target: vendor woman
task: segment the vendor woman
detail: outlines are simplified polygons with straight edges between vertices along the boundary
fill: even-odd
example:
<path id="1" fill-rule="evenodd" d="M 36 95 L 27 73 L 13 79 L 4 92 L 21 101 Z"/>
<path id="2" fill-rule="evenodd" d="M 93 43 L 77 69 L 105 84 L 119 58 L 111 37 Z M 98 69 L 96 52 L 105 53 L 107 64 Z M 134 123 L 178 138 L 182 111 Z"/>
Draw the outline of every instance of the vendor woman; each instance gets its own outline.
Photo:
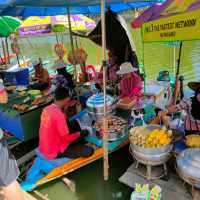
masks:
<path id="1" fill-rule="evenodd" d="M 30 86 L 31 89 L 34 89 L 43 91 L 49 88 L 50 86 L 50 77 L 48 71 L 43 67 L 41 59 L 38 59 L 40 60 L 36 63 L 35 63 L 34 67 L 35 71 L 35 77 L 34 75 L 33 80 L 37 81 L 37 82 L 31 85 Z"/>
<path id="2" fill-rule="evenodd" d="M 178 104 L 174 106 L 170 106 L 164 111 L 159 114 L 163 116 L 166 115 L 169 113 L 177 112 L 180 111 L 185 110 L 187 114 L 185 118 L 184 126 L 186 135 L 191 134 L 200 134 L 200 82 L 191 82 L 187 85 L 195 92 L 195 95 L 192 97 L 188 99 L 184 99 Z"/>
<path id="3" fill-rule="evenodd" d="M 142 86 L 142 82 L 141 78 L 138 74 L 134 73 L 138 70 L 137 69 L 133 67 L 131 63 L 127 62 L 125 63 L 124 63 L 120 66 L 120 70 L 117 71 L 117 74 L 121 76 L 122 78 L 119 85 L 120 96 L 121 98 L 128 97 L 132 97 L 136 94 L 141 93 Z"/>

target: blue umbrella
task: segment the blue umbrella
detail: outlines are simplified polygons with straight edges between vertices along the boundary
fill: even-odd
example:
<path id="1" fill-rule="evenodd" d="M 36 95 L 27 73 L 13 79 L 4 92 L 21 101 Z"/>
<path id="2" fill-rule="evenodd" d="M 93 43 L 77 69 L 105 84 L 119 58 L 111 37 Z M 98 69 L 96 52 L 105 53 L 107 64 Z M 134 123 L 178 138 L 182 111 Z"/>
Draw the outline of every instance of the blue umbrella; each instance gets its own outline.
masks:
<path id="1" fill-rule="evenodd" d="M 66 14 L 67 12 L 67 7 L 70 7 L 70 13 L 75 14 L 99 14 L 101 11 L 100 5 L 100 1 L 98 0 L 91 0 L 93 1 L 87 0 L 65 0 L 67 1 L 59 0 L 56 1 L 52 0 L 42 0 L 38 1 L 34 0 L 0 0 L 0 15 L 20 16 L 24 17 L 33 16 L 48 16 Z M 115 12 L 119 12 L 136 8 L 140 8 L 153 5 L 155 3 L 163 1 L 163 0 L 127 0 L 126 1 L 120 0 L 107 0 L 106 3 L 106 7 L 109 6 L 111 10 Z"/>

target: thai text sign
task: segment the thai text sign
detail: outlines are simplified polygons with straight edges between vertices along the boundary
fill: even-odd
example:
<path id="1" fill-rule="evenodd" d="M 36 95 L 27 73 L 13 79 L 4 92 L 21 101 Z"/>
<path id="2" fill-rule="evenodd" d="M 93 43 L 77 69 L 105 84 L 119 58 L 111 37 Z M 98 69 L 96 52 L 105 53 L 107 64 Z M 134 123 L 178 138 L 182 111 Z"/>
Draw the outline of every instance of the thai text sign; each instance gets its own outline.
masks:
<path id="1" fill-rule="evenodd" d="M 193 40 L 200 39 L 200 10 L 195 11 L 182 14 L 176 15 L 158 20 L 153 21 L 146 23 L 143 24 L 142 29 L 143 41 L 145 42 L 166 41 L 176 41 Z"/>

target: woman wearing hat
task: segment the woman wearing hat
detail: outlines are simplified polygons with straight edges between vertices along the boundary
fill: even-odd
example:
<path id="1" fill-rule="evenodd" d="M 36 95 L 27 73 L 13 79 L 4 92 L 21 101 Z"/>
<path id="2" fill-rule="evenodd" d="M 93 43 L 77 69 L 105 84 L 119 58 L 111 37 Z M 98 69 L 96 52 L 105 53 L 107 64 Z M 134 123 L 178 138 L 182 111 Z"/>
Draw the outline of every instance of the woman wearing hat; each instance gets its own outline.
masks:
<path id="1" fill-rule="evenodd" d="M 133 67 L 131 63 L 128 62 L 124 63 L 120 66 L 120 70 L 117 71 L 117 74 L 121 76 L 122 76 L 122 78 L 119 85 L 120 95 L 121 98 L 128 97 L 132 97 L 141 93 L 142 85 L 142 81 L 141 77 L 137 74 L 134 72 L 138 70 L 137 69 Z"/>
<path id="2" fill-rule="evenodd" d="M 0 188 L 2 188 L 5 196 L 6 200 L 14 200 L 12 199 L 19 200 L 23 200 L 22 190 L 21 190 L 17 180 L 19 173 L 18 167 L 16 161 L 13 156 L 9 151 L 6 144 L 5 140 L 3 138 L 3 131 L 0 129 L 0 176 Z M 3 85 L 3 82 L 0 78 L 0 104 L 6 104 L 8 100 L 7 92 L 6 91 Z"/>
<path id="3" fill-rule="evenodd" d="M 162 115 L 162 116 L 167 114 L 184 110 L 188 113 L 187 114 L 185 118 L 184 125 L 186 135 L 191 134 L 200 134 L 200 81 L 198 82 L 192 82 L 188 83 L 189 88 L 193 90 L 195 93 L 196 94 L 192 97 L 188 99 L 183 99 L 179 104 L 170 106 L 163 112 L 159 114 Z"/>

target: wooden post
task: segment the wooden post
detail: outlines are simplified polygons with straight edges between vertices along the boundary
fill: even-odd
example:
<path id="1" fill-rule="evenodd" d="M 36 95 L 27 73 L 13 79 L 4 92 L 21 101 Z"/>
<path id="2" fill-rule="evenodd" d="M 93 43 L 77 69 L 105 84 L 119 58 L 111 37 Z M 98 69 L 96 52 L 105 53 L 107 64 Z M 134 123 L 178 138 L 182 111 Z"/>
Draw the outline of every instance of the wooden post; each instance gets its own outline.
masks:
<path id="1" fill-rule="evenodd" d="M 103 145 L 104 155 L 103 159 L 104 173 L 104 180 L 107 181 L 109 176 L 109 170 L 108 153 L 108 128 L 107 115 L 106 98 L 106 79 L 107 81 L 106 74 L 107 69 L 106 71 L 107 66 L 106 61 L 106 33 L 105 16 L 105 1 L 103 0 L 101 0 L 101 21 L 102 39 L 102 54 L 103 60 L 102 64 L 103 68 L 103 85 L 104 103 L 104 109 L 103 126 Z"/>
<path id="2" fill-rule="evenodd" d="M 177 92 L 179 88 L 180 82 L 179 77 L 180 69 L 180 65 L 182 50 L 182 46 L 183 42 L 181 40 L 179 51 L 179 56 L 177 62 L 178 62 L 176 74 L 176 78 L 174 90 L 173 97 L 173 103 L 175 106 L 177 99 L 177 94 L 178 96 Z"/>
<path id="3" fill-rule="evenodd" d="M 7 68 L 6 54 L 6 50 L 4 41 L 2 39 L 2 44 L 3 52 L 5 60 L 5 64 Z"/>
<path id="4" fill-rule="evenodd" d="M 67 8 L 68 14 L 68 18 L 69 30 L 70 40 L 72 52 L 73 58 L 75 57 L 74 50 L 75 50 L 74 46 L 72 32 L 71 23 L 70 14 L 70 10 L 68 6 Z M 73 63 L 74 67 L 74 73 L 75 81 L 77 81 L 77 74 L 76 63 Z"/>
<path id="5" fill-rule="evenodd" d="M 8 41 L 8 37 L 6 37 L 5 41 L 7 54 L 8 60 L 8 64 L 10 64 L 10 57 L 9 52 Z"/>

